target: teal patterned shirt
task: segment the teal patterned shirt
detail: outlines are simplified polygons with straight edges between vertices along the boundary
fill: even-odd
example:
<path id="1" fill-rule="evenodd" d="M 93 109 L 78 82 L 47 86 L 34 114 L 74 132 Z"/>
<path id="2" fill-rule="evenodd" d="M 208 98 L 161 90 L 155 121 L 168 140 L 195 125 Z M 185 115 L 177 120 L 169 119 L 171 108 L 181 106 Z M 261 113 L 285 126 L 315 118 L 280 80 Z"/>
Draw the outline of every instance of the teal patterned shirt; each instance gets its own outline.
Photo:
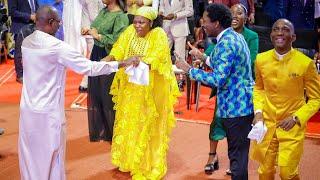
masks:
<path id="1" fill-rule="evenodd" d="M 195 68 L 191 68 L 189 72 L 190 78 L 208 85 L 217 87 L 217 107 L 216 116 L 223 118 L 230 118 L 246 116 L 253 113 L 253 108 L 252 95 L 254 82 L 252 76 L 250 52 L 246 42 L 243 36 L 234 31 L 232 28 L 228 28 L 222 35 L 215 47 L 210 55 L 210 65 L 213 69 L 213 72 L 208 72 Z"/>

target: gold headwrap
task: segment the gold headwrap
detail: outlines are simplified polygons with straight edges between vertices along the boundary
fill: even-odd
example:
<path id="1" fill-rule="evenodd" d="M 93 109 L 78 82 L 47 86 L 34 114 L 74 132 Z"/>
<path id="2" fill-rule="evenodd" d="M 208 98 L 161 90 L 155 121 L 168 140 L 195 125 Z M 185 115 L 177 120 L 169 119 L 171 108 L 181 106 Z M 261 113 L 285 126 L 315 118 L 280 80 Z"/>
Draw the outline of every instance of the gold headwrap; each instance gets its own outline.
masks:
<path id="1" fill-rule="evenodd" d="M 140 16 L 142 16 L 152 21 L 156 19 L 158 14 L 157 11 L 153 8 L 149 6 L 143 6 L 138 9 L 137 10 L 135 14 L 135 15 Z"/>

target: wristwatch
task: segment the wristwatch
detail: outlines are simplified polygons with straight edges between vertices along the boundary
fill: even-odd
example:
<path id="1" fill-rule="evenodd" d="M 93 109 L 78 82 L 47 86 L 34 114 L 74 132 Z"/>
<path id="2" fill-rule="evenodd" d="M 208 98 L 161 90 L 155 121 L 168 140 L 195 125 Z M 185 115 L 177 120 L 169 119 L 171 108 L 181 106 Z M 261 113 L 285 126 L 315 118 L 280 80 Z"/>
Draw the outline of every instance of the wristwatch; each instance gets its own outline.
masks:
<path id="1" fill-rule="evenodd" d="M 174 19 L 173 17 L 174 21 L 177 17 L 177 14 L 175 12 L 174 15 Z"/>
<path id="2" fill-rule="evenodd" d="M 295 115 L 293 115 L 292 119 L 295 123 L 296 124 L 300 125 L 300 123 L 298 117 Z"/>

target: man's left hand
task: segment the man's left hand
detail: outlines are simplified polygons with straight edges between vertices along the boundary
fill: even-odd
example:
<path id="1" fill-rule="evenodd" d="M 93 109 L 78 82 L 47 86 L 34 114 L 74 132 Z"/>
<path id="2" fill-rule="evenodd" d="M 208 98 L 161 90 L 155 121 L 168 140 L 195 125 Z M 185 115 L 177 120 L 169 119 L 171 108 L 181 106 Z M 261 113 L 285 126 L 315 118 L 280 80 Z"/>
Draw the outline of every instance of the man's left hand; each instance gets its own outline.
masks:
<path id="1" fill-rule="evenodd" d="M 139 64 L 141 60 L 142 62 L 142 57 L 144 56 L 136 55 L 138 56 L 133 56 L 129 58 L 124 61 L 125 62 L 127 63 L 127 66 L 134 65 L 132 66 L 137 67 Z"/>
<path id="2" fill-rule="evenodd" d="M 175 14 L 171 13 L 164 17 L 165 20 L 170 20 L 174 19 L 174 15 Z"/>
<path id="3" fill-rule="evenodd" d="M 255 21 L 255 14 L 254 13 L 250 13 L 249 18 L 248 16 L 248 21 L 250 25 L 253 25 Z"/>
<path id="4" fill-rule="evenodd" d="M 96 39 L 98 38 L 98 33 L 97 29 L 93 28 L 92 28 L 87 32 L 91 35 Z"/>
<path id="5" fill-rule="evenodd" d="M 175 63 L 175 64 L 177 67 L 178 68 L 182 70 L 187 73 L 191 67 L 187 62 L 183 60 L 177 59 Z"/>
<path id="6" fill-rule="evenodd" d="M 288 117 L 281 121 L 277 123 L 277 127 L 279 127 L 286 131 L 288 131 L 292 129 L 296 123 L 296 122 L 293 118 L 293 116 L 289 116 L 291 117 Z"/>

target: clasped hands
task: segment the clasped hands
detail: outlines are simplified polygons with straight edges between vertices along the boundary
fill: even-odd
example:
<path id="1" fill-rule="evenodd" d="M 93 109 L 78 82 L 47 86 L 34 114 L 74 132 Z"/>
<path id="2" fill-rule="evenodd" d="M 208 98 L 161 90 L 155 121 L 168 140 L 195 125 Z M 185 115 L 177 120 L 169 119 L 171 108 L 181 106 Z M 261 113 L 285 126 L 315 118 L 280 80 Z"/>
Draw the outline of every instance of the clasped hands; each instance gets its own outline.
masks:
<path id="1" fill-rule="evenodd" d="M 81 29 L 81 34 L 84 35 L 90 35 L 95 39 L 100 40 L 100 37 L 98 32 L 96 28 L 87 28 L 85 27 Z"/>
<path id="2" fill-rule="evenodd" d="M 137 67 L 142 59 L 143 56 L 133 56 L 131 57 L 130 57 L 122 61 L 119 61 L 119 68 L 123 67 L 127 67 L 131 65 L 134 65 L 132 66 Z M 109 62 L 111 61 L 115 61 L 115 60 L 114 56 L 107 56 L 101 60 Z"/>
<path id="3" fill-rule="evenodd" d="M 278 122 L 277 123 L 277 128 L 280 128 L 284 130 L 284 131 L 288 131 L 292 129 L 297 123 L 293 116 L 290 116 Z M 264 121 L 263 119 L 262 112 L 257 112 L 259 113 L 256 113 L 254 117 L 253 124 L 255 124 L 259 121 Z"/>
<path id="4" fill-rule="evenodd" d="M 176 14 L 171 13 L 166 16 L 162 14 L 164 13 L 162 12 L 159 13 L 160 18 L 161 16 L 163 20 L 172 20 L 177 18 Z"/>
<path id="5" fill-rule="evenodd" d="M 126 5 L 130 7 L 131 6 L 135 4 L 136 4 L 140 7 L 144 5 L 143 0 L 128 0 L 126 4 Z"/>

